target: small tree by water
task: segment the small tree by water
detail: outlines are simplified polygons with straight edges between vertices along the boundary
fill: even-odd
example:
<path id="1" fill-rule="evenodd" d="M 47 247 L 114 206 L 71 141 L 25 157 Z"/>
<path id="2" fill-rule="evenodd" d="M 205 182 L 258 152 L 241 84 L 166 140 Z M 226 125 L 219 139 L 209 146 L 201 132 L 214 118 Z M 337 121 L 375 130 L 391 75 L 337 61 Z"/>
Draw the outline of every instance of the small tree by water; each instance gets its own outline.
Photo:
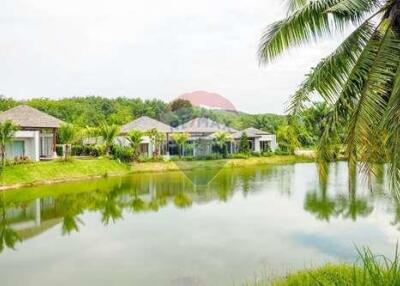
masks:
<path id="1" fill-rule="evenodd" d="M 239 145 L 239 152 L 242 153 L 246 154 L 250 152 L 249 139 L 246 133 L 247 132 L 243 132 L 240 138 Z"/>
<path id="2" fill-rule="evenodd" d="M 59 136 L 61 143 L 65 145 L 65 153 L 64 157 L 66 161 L 70 156 L 71 152 L 71 148 L 69 147 L 79 138 L 77 138 L 79 133 L 78 128 L 76 128 L 73 124 L 65 123 L 60 126 L 59 132 Z"/>
<path id="3" fill-rule="evenodd" d="M 10 142 L 15 133 L 18 129 L 17 125 L 15 125 L 11 120 L 7 120 L 5 121 L 0 123 L 0 145 L 1 163 L 3 168 L 5 165 L 5 152 L 6 144 Z"/>

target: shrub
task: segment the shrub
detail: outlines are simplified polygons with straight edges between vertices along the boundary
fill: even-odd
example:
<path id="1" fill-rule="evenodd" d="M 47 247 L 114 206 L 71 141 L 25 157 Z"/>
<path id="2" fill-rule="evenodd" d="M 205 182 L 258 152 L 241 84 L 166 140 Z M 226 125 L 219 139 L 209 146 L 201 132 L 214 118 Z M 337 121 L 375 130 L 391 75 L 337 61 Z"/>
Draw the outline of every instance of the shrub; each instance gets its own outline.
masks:
<path id="1" fill-rule="evenodd" d="M 57 156 L 62 157 L 64 155 L 63 148 L 63 147 L 59 145 L 57 146 L 56 147 L 56 152 Z"/>
<path id="2" fill-rule="evenodd" d="M 122 162 L 128 162 L 132 161 L 134 154 L 134 152 L 132 148 L 130 147 L 121 146 L 117 145 L 113 145 L 115 146 L 112 146 L 112 154 L 113 158 L 121 161 Z"/>
<path id="3" fill-rule="evenodd" d="M 249 155 L 244 153 L 237 153 L 235 154 L 231 154 L 229 157 L 229 158 L 234 159 L 245 159 L 249 158 Z"/>
<path id="4" fill-rule="evenodd" d="M 261 153 L 259 152 L 251 152 L 251 156 L 256 157 L 261 157 Z"/>
<path id="5" fill-rule="evenodd" d="M 98 157 L 105 153 L 104 152 L 103 147 L 99 145 L 73 145 L 71 150 L 71 154 L 74 156 L 89 156 Z"/>

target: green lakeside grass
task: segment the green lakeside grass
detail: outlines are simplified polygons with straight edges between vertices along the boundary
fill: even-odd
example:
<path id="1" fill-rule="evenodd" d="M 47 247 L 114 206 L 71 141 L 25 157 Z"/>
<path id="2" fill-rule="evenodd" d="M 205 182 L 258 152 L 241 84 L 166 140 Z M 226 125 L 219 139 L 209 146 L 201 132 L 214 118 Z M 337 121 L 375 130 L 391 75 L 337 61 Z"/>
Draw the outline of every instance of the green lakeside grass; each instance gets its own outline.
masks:
<path id="1" fill-rule="evenodd" d="M 144 173 L 194 170 L 201 169 L 230 168 L 247 167 L 259 165 L 269 165 L 290 164 L 302 162 L 311 162 L 313 159 L 296 156 L 281 156 L 275 155 L 268 157 L 253 157 L 245 159 L 231 159 L 217 160 L 195 161 L 171 161 L 151 162 L 128 164 L 121 163 L 115 160 L 105 158 L 91 159 L 73 159 L 66 161 L 59 160 L 44 162 L 29 163 L 20 165 L 8 166 L 3 170 L 0 176 L 0 187 L 4 189 L 55 183 L 57 182 L 81 180 L 99 177 L 126 175 L 132 173 Z"/>
<path id="2" fill-rule="evenodd" d="M 265 279 L 247 282 L 243 286 L 348 286 L 352 285 L 357 286 L 395 286 L 400 285 L 400 268 L 398 247 L 396 247 L 394 258 L 390 259 L 382 255 L 375 255 L 367 248 L 358 251 L 358 260 L 353 264 L 329 264 L 313 269 L 308 269 L 291 273 L 281 278 L 271 280 Z"/>

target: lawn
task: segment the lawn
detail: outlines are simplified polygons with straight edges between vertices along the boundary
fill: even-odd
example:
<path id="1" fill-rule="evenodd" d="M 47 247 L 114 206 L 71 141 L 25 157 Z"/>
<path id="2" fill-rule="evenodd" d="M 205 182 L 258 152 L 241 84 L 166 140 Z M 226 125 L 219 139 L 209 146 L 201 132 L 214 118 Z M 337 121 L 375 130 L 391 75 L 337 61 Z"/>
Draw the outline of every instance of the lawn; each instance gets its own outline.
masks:
<path id="1" fill-rule="evenodd" d="M 102 159 L 78 160 L 60 161 L 60 160 L 45 162 L 30 163 L 6 167 L 0 176 L 0 185 L 3 186 L 7 185 L 24 184 L 47 183 L 51 181 L 57 181 L 70 180 L 84 178 L 105 176 L 112 175 L 121 175 L 126 174 L 132 169 L 128 165 L 119 163 L 116 161 L 103 158 Z"/>

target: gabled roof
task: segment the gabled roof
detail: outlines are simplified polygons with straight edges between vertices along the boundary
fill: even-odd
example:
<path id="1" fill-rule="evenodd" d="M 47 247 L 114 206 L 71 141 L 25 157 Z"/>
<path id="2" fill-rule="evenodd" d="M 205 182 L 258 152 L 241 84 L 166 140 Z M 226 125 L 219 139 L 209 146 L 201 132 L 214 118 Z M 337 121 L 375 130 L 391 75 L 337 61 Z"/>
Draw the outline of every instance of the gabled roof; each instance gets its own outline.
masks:
<path id="1" fill-rule="evenodd" d="M 20 105 L 0 113 L 0 122 L 7 121 L 5 120 L 10 120 L 20 127 L 30 128 L 28 127 L 37 128 L 59 128 L 63 121 L 29 106 L 25 105 Z"/>
<path id="2" fill-rule="evenodd" d="M 232 135 L 234 139 L 238 139 L 243 135 L 241 134 L 246 133 L 247 136 L 251 138 L 256 138 L 260 137 L 264 135 L 272 135 L 271 133 L 261 130 L 251 127 L 237 132 Z"/>
<path id="3" fill-rule="evenodd" d="M 137 130 L 145 132 L 151 130 L 151 129 L 155 129 L 160 132 L 164 133 L 168 133 L 173 131 L 172 127 L 164 123 L 146 116 L 142 116 L 142 117 L 136 119 L 126 124 L 121 127 L 121 133 L 128 133 L 133 130 Z"/>
<path id="4" fill-rule="evenodd" d="M 226 125 L 218 123 L 208 118 L 200 117 L 201 118 L 196 118 L 179 126 L 175 128 L 175 131 L 179 132 L 198 133 L 213 133 L 222 131 L 230 133 L 238 132 L 234 129 L 226 126 Z"/>

